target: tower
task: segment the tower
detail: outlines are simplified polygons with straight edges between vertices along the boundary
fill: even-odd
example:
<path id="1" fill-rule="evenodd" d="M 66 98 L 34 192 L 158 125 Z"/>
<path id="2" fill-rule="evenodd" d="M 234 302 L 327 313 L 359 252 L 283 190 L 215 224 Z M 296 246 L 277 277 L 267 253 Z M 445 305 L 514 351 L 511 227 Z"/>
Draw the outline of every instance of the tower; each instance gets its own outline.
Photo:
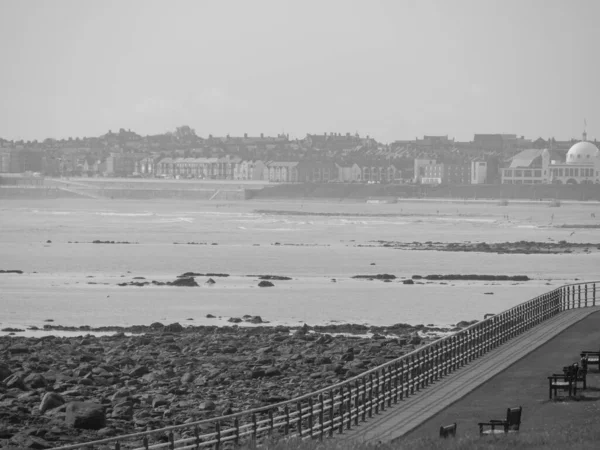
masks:
<path id="1" fill-rule="evenodd" d="M 584 119 L 584 130 L 582 134 L 583 141 L 587 141 L 587 135 L 586 128 L 587 126 L 586 119 Z"/>

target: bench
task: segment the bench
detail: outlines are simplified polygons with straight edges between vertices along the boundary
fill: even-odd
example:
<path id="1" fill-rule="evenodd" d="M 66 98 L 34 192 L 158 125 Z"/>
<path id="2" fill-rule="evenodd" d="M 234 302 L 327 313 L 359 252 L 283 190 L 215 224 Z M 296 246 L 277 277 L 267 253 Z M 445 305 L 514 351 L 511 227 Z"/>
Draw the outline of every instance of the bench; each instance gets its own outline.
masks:
<path id="1" fill-rule="evenodd" d="M 596 365 L 599 371 L 600 371 L 600 351 L 582 351 L 580 354 L 582 362 L 584 360 L 585 360 L 587 365 Z"/>
<path id="2" fill-rule="evenodd" d="M 454 423 L 453 424 L 440 427 L 439 436 L 442 438 L 455 437 L 456 435 L 457 425 L 458 424 Z"/>
<path id="3" fill-rule="evenodd" d="M 548 377 L 549 383 L 549 397 L 550 401 L 553 397 L 556 397 L 559 390 L 566 392 L 568 391 L 568 395 L 572 396 L 576 395 L 577 391 L 577 385 L 576 378 L 570 372 L 568 375 L 562 374 L 554 374 Z"/>
<path id="4" fill-rule="evenodd" d="M 502 420 L 491 419 L 490 421 L 486 422 L 478 423 L 480 435 L 493 435 L 501 433 L 505 434 L 510 433 L 518 432 L 521 424 L 522 406 L 517 407 L 507 408 L 506 419 Z M 488 427 L 491 429 L 484 429 Z"/>

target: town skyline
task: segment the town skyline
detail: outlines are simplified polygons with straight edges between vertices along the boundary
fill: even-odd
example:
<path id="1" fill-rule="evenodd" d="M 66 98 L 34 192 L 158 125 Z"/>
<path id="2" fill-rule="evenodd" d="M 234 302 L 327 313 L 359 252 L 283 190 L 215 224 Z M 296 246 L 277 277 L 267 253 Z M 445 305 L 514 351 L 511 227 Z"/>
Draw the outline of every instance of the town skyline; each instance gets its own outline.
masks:
<path id="1" fill-rule="evenodd" d="M 589 139 L 600 137 L 600 114 L 596 99 L 600 98 L 594 42 L 600 42 L 600 31 L 595 23 L 600 11 L 600 3 L 593 0 L 474 1 L 377 1 L 280 2 L 276 1 L 238 2 L 136 0 L 92 2 L 61 0 L 51 2 L 6 0 L 0 4 L 0 42 L 5 70 L 1 71 L 0 136 L 10 140 L 64 139 L 70 136 L 96 136 L 105 129 L 131 128 L 144 136 L 187 123 L 201 135 L 286 134 L 299 139 L 307 133 L 337 130 L 371 136 L 381 143 L 427 135 L 445 135 L 467 142 L 474 133 L 501 133 L 566 139 L 581 136 L 585 117 Z"/>
<path id="2" fill-rule="evenodd" d="M 293 136 L 288 133 L 276 133 L 272 134 L 262 133 L 247 133 L 216 135 L 211 133 L 201 134 L 197 132 L 195 128 L 188 125 L 181 125 L 172 130 L 143 134 L 129 128 L 120 127 L 116 129 L 110 129 L 97 135 L 85 136 L 70 135 L 62 138 L 46 137 L 42 139 L 29 139 L 25 138 L 15 139 L 8 139 L 0 134 L 0 142 L 25 143 L 29 142 L 41 144 L 47 141 L 63 142 L 67 141 L 83 141 L 91 139 L 98 139 L 112 134 L 117 135 L 122 132 L 136 135 L 142 138 L 161 136 L 177 135 L 177 129 L 186 128 L 192 131 L 199 140 L 222 139 L 256 139 L 285 138 L 287 142 L 302 141 L 311 136 L 345 137 L 349 136 L 364 139 L 371 139 L 381 145 L 390 145 L 400 142 L 415 142 L 429 138 L 445 138 L 449 141 L 460 143 L 474 143 L 477 136 L 514 136 L 518 139 L 533 142 L 539 139 L 548 140 L 554 140 L 560 142 L 581 141 L 584 133 L 587 141 L 597 142 L 597 138 L 590 134 L 589 127 L 582 125 L 582 132 L 577 136 L 568 137 L 551 135 L 547 136 L 531 136 L 514 133 L 480 133 L 472 132 L 472 139 L 460 140 L 448 133 L 439 135 L 428 133 L 418 136 L 404 138 L 400 137 L 388 142 L 381 142 L 374 136 L 353 132 L 329 131 L 312 133 L 308 132 L 298 136 Z"/>

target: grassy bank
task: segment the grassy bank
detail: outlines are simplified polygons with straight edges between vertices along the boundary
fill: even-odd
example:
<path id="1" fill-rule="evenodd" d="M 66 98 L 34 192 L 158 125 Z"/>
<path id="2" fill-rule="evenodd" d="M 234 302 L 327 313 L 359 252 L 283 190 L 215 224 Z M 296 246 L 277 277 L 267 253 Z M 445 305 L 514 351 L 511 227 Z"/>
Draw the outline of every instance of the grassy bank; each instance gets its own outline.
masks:
<path id="1" fill-rule="evenodd" d="M 468 436 L 444 439 L 436 437 L 406 440 L 398 443 L 384 444 L 380 445 L 342 442 L 333 440 L 321 442 L 292 440 L 287 442 L 269 442 L 262 445 L 260 450 L 368 450 L 373 449 L 388 450 L 469 450 L 490 449 L 503 450 L 516 449 L 539 450 L 563 450 L 574 447 L 578 450 L 594 450 L 598 448 L 598 442 L 600 438 L 600 429 L 597 425 L 598 415 L 588 417 L 584 422 L 571 422 L 569 418 L 565 418 L 566 423 L 557 422 L 555 426 L 544 430 L 528 432 L 523 432 L 506 436 L 491 437 Z M 259 450 L 257 446 L 250 445 L 241 447 L 245 450 Z"/>

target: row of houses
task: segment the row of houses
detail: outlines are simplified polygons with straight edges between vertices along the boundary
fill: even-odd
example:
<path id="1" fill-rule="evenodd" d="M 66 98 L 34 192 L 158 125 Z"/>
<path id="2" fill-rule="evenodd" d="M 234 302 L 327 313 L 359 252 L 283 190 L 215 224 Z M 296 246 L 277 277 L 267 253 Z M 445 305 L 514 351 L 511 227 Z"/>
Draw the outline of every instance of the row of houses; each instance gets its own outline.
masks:
<path id="1" fill-rule="evenodd" d="M 143 176 L 156 176 L 161 177 L 211 179 L 236 180 L 257 180 L 275 182 L 358 182 L 399 183 L 412 179 L 412 171 L 404 169 L 393 163 L 379 163 L 371 162 L 342 164 L 326 161 L 277 161 L 243 160 L 241 158 L 228 156 L 221 158 L 164 158 L 156 160 L 145 158 L 138 161 L 134 171 Z"/>

